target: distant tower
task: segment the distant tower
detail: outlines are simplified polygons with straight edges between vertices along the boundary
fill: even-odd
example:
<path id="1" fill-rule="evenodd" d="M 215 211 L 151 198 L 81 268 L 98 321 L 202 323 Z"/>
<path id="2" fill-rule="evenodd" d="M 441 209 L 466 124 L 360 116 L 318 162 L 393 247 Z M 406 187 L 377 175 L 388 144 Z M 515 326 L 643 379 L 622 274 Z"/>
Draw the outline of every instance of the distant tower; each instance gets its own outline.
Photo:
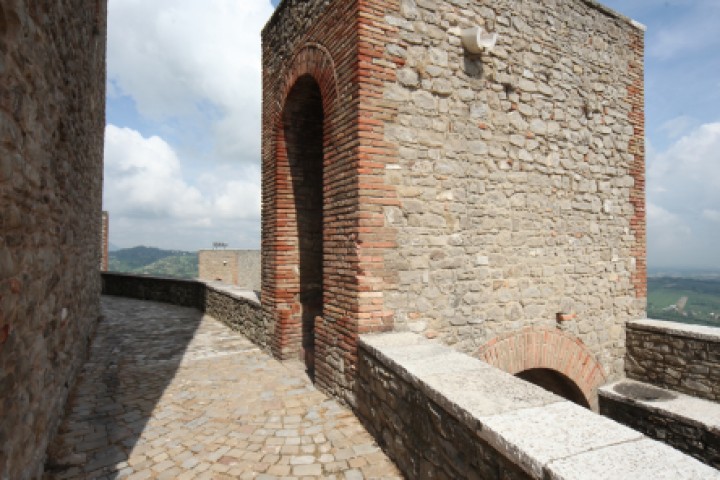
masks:
<path id="1" fill-rule="evenodd" d="M 102 211 L 101 239 L 101 248 L 100 271 L 108 271 L 109 259 L 109 213 L 106 211 Z"/>

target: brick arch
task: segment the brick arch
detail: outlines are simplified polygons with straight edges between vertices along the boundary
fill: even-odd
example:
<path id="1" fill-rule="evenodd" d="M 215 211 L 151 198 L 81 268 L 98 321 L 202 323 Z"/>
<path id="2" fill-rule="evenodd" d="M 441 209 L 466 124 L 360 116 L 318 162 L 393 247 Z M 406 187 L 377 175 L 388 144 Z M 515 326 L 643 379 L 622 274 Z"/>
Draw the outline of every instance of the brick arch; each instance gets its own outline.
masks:
<path id="1" fill-rule="evenodd" d="M 558 372 L 573 382 L 581 391 L 590 406 L 595 408 L 597 404 L 596 397 L 597 388 L 605 383 L 607 377 L 602 366 L 582 341 L 569 333 L 558 330 L 528 327 L 520 331 L 496 337 L 485 344 L 475 353 L 477 357 L 498 368 L 514 375 L 533 369 L 548 369 Z"/>
<path id="2" fill-rule="evenodd" d="M 273 124 L 279 127 L 282 120 L 282 113 L 289 94 L 296 83 L 301 77 L 309 75 L 318 83 L 322 95 L 323 107 L 327 119 L 334 112 L 339 94 L 338 80 L 335 64 L 329 51 L 321 44 L 313 42 L 308 42 L 294 55 L 292 63 L 286 71 L 283 77 L 281 91 L 282 102 L 275 106 L 273 114 Z"/>

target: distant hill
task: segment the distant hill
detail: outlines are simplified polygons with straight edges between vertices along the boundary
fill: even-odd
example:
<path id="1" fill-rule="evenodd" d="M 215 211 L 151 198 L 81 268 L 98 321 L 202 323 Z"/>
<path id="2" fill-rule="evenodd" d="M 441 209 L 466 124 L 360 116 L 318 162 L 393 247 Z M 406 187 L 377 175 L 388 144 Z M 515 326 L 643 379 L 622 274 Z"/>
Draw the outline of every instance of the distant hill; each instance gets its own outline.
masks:
<path id="1" fill-rule="evenodd" d="M 670 320 L 685 323 L 689 323 L 720 327 L 720 280 L 709 278 L 663 277 L 649 277 L 648 281 L 647 318 Z"/>
<path id="2" fill-rule="evenodd" d="M 165 250 L 153 247 L 140 246 L 109 252 L 109 271 L 143 274 L 191 279 L 198 277 L 198 257 L 196 252 L 190 252 L 175 250 Z"/>
<path id="3" fill-rule="evenodd" d="M 649 266 L 647 273 L 648 277 L 677 277 L 689 279 L 711 279 L 720 280 L 720 268 L 703 268 L 681 267 L 665 267 Z"/>

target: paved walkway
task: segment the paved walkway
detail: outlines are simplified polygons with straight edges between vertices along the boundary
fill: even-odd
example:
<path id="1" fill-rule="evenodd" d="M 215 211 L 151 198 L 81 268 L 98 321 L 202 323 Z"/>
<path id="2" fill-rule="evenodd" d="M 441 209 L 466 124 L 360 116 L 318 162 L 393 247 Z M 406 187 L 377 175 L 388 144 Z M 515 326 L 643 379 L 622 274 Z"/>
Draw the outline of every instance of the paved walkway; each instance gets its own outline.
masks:
<path id="1" fill-rule="evenodd" d="M 103 297 L 105 319 L 100 323 L 90 356 L 82 372 L 56 440 L 49 450 L 46 479 L 82 479 L 117 478 L 140 479 L 224 479 L 325 478 L 329 479 L 402 478 L 352 413 L 314 388 L 298 364 L 282 364 L 265 354 L 243 337 L 194 309 L 114 297 Z"/>

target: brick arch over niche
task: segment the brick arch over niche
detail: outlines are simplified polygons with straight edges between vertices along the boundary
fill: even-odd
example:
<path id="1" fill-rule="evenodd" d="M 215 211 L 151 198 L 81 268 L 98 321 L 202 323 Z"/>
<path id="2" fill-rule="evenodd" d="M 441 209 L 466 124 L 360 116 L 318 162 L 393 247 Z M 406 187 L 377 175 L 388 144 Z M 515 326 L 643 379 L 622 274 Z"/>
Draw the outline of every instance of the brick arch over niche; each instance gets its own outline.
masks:
<path id="1" fill-rule="evenodd" d="M 532 371 L 550 370 L 573 382 L 582 393 L 587 404 L 593 408 L 597 407 L 596 392 L 598 387 L 605 383 L 606 375 L 602 366 L 583 342 L 578 338 L 566 332 L 558 330 L 528 327 L 520 331 L 496 337 L 485 344 L 476 353 L 477 357 L 498 368 L 514 375 Z"/>
<path id="2" fill-rule="evenodd" d="M 337 73 L 331 54 L 323 45 L 315 42 L 308 42 L 294 55 L 292 63 L 283 76 L 281 91 L 283 102 L 275 104 L 273 114 L 273 122 L 277 127 L 281 126 L 283 109 L 290 93 L 298 80 L 305 76 L 311 76 L 318 84 L 322 95 L 323 107 L 326 118 L 330 118 L 335 110 L 339 92 Z"/>

